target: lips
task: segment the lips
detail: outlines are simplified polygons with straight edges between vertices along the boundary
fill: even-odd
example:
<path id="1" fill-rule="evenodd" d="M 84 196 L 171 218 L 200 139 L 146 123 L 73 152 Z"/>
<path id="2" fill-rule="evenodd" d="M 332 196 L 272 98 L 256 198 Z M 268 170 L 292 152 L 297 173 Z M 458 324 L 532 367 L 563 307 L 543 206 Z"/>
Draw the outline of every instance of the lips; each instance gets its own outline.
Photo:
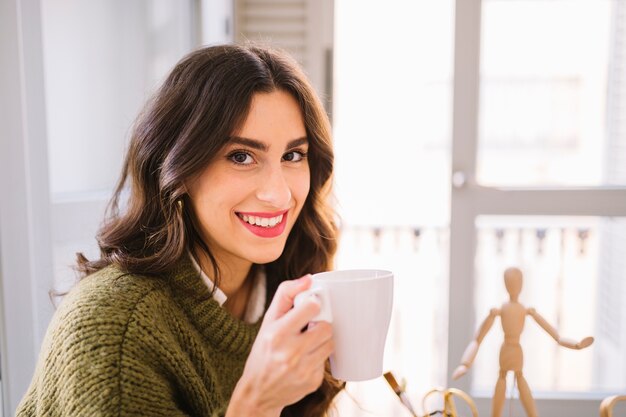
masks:
<path id="1" fill-rule="evenodd" d="M 237 212 L 237 217 L 245 228 L 255 235 L 264 238 L 271 238 L 279 236 L 284 232 L 287 222 L 288 210 L 283 210 L 283 211 L 271 213 L 249 212 Z"/>

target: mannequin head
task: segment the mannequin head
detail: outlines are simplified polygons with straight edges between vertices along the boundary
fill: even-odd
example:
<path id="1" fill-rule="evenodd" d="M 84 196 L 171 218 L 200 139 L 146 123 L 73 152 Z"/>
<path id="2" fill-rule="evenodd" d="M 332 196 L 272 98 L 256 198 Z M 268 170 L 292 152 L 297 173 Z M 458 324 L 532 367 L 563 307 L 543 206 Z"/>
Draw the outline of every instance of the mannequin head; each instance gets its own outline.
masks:
<path id="1" fill-rule="evenodd" d="M 523 276 L 521 270 L 517 268 L 512 267 L 505 270 L 504 275 L 505 287 L 510 296 L 512 301 L 517 301 L 522 288 L 523 282 Z"/>

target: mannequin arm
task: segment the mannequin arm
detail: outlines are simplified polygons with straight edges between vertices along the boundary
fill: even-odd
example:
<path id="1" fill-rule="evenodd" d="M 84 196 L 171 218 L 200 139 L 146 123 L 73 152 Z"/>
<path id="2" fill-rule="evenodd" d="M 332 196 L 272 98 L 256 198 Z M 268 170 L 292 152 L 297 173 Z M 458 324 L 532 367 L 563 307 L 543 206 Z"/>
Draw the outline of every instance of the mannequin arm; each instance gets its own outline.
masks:
<path id="1" fill-rule="evenodd" d="M 459 378 L 467 372 L 471 366 L 477 354 L 480 344 L 492 326 L 496 317 L 500 314 L 500 310 L 496 309 L 491 309 L 489 314 L 477 331 L 473 340 L 469 344 L 462 355 L 461 364 L 454 370 L 452 377 L 455 380 Z"/>
<path id="2" fill-rule="evenodd" d="M 564 338 L 560 337 L 558 331 L 545 320 L 534 308 L 527 309 L 527 312 L 558 344 L 564 347 L 577 350 L 585 348 L 592 344 L 594 340 L 593 337 L 587 337 L 578 342 L 571 339 Z"/>

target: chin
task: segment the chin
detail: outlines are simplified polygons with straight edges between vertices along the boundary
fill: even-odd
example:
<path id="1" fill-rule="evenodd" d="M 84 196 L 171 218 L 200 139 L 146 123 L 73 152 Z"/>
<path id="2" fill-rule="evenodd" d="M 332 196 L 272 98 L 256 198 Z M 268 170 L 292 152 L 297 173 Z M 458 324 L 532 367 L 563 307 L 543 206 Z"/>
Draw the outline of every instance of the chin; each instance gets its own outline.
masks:
<path id="1" fill-rule="evenodd" d="M 248 256 L 249 261 L 255 264 L 265 264 L 270 263 L 276 260 L 281 256 L 283 252 L 284 246 L 279 247 L 281 248 L 276 249 L 272 249 L 260 250 L 256 253 L 251 256 Z"/>

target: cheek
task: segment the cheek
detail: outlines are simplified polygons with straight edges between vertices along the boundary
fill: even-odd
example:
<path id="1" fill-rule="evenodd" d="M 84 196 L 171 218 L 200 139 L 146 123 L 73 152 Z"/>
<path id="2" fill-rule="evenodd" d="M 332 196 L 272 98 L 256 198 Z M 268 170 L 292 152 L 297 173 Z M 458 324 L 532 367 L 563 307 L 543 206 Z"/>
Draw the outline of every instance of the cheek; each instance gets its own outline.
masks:
<path id="1" fill-rule="evenodd" d="M 225 224 L 224 220 L 232 206 L 239 196 L 242 190 L 241 184 L 238 184 L 231 180 L 229 181 L 217 176 L 213 176 L 198 184 L 189 192 L 196 217 L 205 230 L 210 230 Z"/>
<path id="2" fill-rule="evenodd" d="M 247 197 L 251 192 L 251 188 L 253 188 L 253 182 L 248 178 L 230 174 L 217 173 L 211 177 L 207 178 L 197 192 L 196 196 L 200 204 L 216 209 L 223 209 L 241 201 Z"/>
<path id="3" fill-rule="evenodd" d="M 310 174 L 308 169 L 307 169 L 297 175 L 293 184 L 292 190 L 292 194 L 295 199 L 297 203 L 300 207 L 304 204 L 310 190 Z"/>

